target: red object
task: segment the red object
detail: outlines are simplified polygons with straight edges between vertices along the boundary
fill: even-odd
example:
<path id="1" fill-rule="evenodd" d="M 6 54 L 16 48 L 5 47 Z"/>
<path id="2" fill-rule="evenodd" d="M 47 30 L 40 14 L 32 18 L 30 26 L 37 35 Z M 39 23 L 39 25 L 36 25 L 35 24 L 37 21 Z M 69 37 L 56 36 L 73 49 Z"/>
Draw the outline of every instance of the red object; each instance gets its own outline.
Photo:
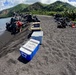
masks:
<path id="1" fill-rule="evenodd" d="M 20 27 L 22 26 L 22 22 L 18 21 L 17 22 L 16 24 Z"/>
<path id="2" fill-rule="evenodd" d="M 73 28 L 75 28 L 75 24 L 73 22 L 72 27 Z"/>

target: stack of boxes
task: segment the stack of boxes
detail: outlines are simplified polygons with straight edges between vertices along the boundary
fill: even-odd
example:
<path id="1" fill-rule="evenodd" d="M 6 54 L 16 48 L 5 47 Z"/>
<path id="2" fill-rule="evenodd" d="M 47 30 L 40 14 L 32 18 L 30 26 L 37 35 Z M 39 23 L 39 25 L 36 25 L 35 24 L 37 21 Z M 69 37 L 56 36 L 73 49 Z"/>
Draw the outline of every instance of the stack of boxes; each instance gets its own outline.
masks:
<path id="1" fill-rule="evenodd" d="M 25 58 L 26 60 L 30 61 L 34 56 L 39 49 L 40 44 L 42 44 L 43 31 L 37 31 L 35 30 L 32 34 L 30 39 L 27 43 L 26 41 L 26 44 L 25 44 L 20 48 L 20 52 L 21 56 Z M 38 24 L 34 26 L 38 27 L 41 26 Z M 40 26 L 38 26 L 38 25 L 39 25 Z"/>

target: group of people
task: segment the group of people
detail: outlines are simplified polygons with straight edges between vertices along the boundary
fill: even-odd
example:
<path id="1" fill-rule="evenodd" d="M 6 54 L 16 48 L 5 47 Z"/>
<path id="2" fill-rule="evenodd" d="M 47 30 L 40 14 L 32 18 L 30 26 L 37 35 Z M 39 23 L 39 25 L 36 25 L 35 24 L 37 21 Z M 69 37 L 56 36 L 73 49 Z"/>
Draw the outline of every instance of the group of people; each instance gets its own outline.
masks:
<path id="1" fill-rule="evenodd" d="M 58 25 L 57 24 L 57 28 L 66 28 L 66 26 L 71 26 L 72 25 L 72 21 L 67 17 L 64 17 L 60 14 L 56 14 L 54 18 L 56 21 Z"/>
<path id="2" fill-rule="evenodd" d="M 31 17 L 33 16 L 29 14 L 22 15 L 24 14 L 20 14 L 14 13 L 14 16 L 11 18 L 10 23 L 6 23 L 6 29 L 12 33 L 10 34 L 16 34 L 17 32 L 21 32 L 22 30 L 23 25 L 24 26 L 29 22 L 40 22 L 36 16 Z"/>
<path id="3" fill-rule="evenodd" d="M 17 32 L 21 32 L 23 23 L 20 19 L 19 16 L 14 16 L 16 17 L 12 17 L 10 21 L 10 23 L 6 23 L 6 26 L 7 30 L 11 32 L 11 34 L 16 34 Z"/>

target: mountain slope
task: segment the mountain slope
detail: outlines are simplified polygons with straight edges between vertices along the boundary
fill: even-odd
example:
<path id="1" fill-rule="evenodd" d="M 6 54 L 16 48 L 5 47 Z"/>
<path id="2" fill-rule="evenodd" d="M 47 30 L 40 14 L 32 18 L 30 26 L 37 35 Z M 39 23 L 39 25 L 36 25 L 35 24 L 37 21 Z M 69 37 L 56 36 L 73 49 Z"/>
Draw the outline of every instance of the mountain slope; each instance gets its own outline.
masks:
<path id="1" fill-rule="evenodd" d="M 25 8 L 29 6 L 26 4 L 20 4 L 14 7 L 9 9 L 10 11 L 15 12 L 21 11 Z"/>
<path id="2" fill-rule="evenodd" d="M 56 2 L 45 7 L 47 11 L 60 11 L 69 10 L 72 9 L 70 10 L 76 9 L 75 7 L 67 3 L 65 3 L 60 1 L 56 1 Z"/>
<path id="3" fill-rule="evenodd" d="M 24 4 L 20 4 L 16 6 L 9 9 L 8 9 L 1 11 L 0 12 L 0 18 L 3 17 L 7 17 L 12 16 L 13 11 L 14 12 L 21 13 L 32 12 L 34 14 L 43 14 L 44 12 L 44 14 L 52 11 L 55 12 L 61 12 L 67 10 L 71 11 L 69 10 L 73 11 L 72 10 L 76 11 L 76 7 L 73 6 L 67 3 L 61 2 L 62 1 L 57 1 L 53 3 L 48 5 L 40 3 L 41 2 L 37 2 L 35 3 L 30 5 Z"/>
<path id="4" fill-rule="evenodd" d="M 29 6 L 22 11 L 26 11 L 24 12 L 28 11 L 32 11 L 37 10 L 35 11 L 39 10 L 43 10 L 44 9 L 44 5 L 42 3 L 38 2 L 35 3 Z"/>
<path id="5" fill-rule="evenodd" d="M 12 13 L 15 12 L 20 12 L 25 8 L 29 6 L 26 4 L 19 4 L 11 8 L 3 10 L 4 11 L 0 11 L 0 18 L 3 17 L 8 17 L 12 16 Z"/>

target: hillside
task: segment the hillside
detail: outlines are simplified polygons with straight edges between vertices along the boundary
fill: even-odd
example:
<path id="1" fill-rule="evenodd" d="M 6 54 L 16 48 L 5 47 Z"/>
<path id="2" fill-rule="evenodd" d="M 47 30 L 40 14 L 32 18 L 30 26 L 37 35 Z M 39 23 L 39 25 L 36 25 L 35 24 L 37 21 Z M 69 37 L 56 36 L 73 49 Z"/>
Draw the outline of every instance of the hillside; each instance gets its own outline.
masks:
<path id="1" fill-rule="evenodd" d="M 24 4 L 19 4 L 11 8 L 1 11 L 0 12 L 0 17 L 8 17 L 12 16 L 12 13 L 15 12 L 20 12 L 25 8 L 29 6 L 30 5 Z"/>
<path id="2" fill-rule="evenodd" d="M 20 4 L 16 6 L 15 7 L 8 9 L 13 12 L 16 11 L 14 12 L 19 12 L 23 10 L 25 8 L 29 6 L 26 4 Z"/>
<path id="3" fill-rule="evenodd" d="M 76 9 L 75 7 L 67 3 L 61 2 L 62 1 L 57 1 L 54 3 L 46 6 L 46 10 L 49 11 L 60 11 L 71 10 Z"/>
<path id="4" fill-rule="evenodd" d="M 37 2 L 29 6 L 22 11 L 26 12 L 28 11 L 32 11 L 37 10 L 35 11 L 39 10 L 43 10 L 44 8 L 43 4 L 39 2 Z"/>
<path id="5" fill-rule="evenodd" d="M 7 17 L 12 16 L 13 11 L 14 12 L 21 13 L 31 12 L 33 14 L 44 14 L 44 15 L 49 13 L 50 12 L 62 12 L 66 10 L 72 11 L 72 10 L 76 11 L 76 8 L 73 6 L 67 3 L 62 2 L 60 1 L 56 1 L 56 2 L 48 5 L 40 3 L 41 2 L 37 2 L 33 4 L 29 5 L 25 4 L 20 4 L 14 7 L 4 10 L 0 12 L 0 18 L 3 17 Z"/>

